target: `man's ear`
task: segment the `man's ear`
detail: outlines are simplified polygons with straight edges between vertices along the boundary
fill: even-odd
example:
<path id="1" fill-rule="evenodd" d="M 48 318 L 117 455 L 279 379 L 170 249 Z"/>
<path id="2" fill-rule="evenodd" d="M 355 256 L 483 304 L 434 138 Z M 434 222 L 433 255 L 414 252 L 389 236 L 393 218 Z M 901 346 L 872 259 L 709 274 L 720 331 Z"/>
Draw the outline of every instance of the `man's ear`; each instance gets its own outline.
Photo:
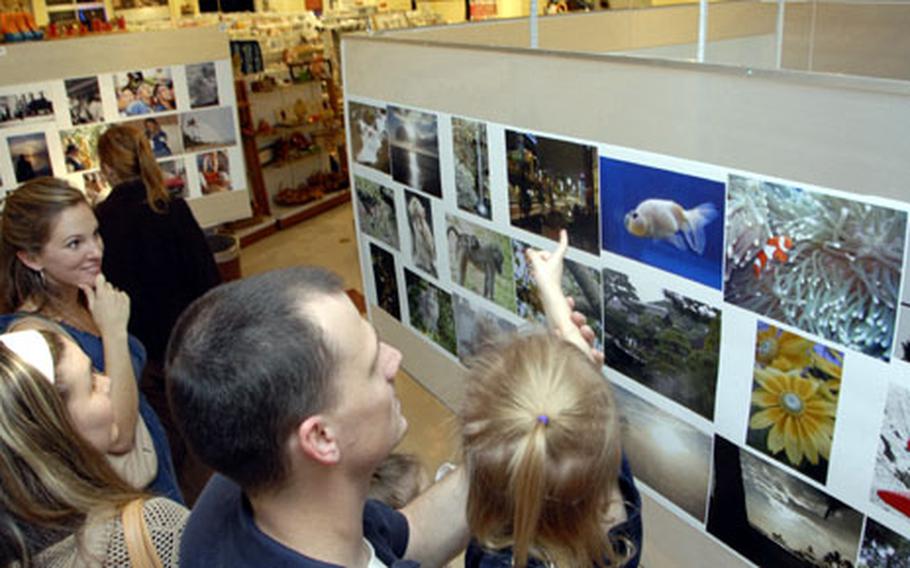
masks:
<path id="1" fill-rule="evenodd" d="M 307 457 L 325 465 L 331 465 L 336 464 L 340 461 L 341 455 L 339 444 L 333 427 L 329 424 L 324 416 L 314 415 L 306 419 L 297 428 L 297 442 L 300 448 Z"/>
<path id="2" fill-rule="evenodd" d="M 43 266 L 37 260 L 33 254 L 23 250 L 16 251 L 17 258 L 27 267 L 32 270 L 39 272 L 42 270 Z"/>

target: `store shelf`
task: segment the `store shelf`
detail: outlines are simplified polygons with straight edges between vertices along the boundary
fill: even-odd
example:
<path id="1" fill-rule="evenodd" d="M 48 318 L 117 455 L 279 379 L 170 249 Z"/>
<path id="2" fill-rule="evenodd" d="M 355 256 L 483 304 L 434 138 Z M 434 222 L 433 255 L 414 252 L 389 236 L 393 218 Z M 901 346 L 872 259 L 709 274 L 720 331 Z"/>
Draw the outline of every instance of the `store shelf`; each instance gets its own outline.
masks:
<path id="1" fill-rule="evenodd" d="M 293 157 L 279 162 L 274 162 L 261 166 L 263 172 L 274 170 L 280 170 L 297 163 L 307 161 L 313 158 L 321 158 L 324 156 L 324 152 L 318 150 L 316 151 L 308 152 L 302 155 Z"/>
<path id="2" fill-rule="evenodd" d="M 345 189 L 340 191 L 327 194 L 321 199 L 299 206 L 283 206 L 272 203 L 272 212 L 276 219 L 276 224 L 279 229 L 283 229 L 303 221 L 351 200 L 350 189 Z"/>

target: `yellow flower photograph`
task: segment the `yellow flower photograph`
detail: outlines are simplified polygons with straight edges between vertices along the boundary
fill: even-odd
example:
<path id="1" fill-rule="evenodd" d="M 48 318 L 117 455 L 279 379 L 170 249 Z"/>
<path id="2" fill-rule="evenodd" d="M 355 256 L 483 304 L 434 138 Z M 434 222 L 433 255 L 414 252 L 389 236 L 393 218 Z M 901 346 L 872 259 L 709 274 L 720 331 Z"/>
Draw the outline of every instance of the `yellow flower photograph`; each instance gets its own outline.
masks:
<path id="1" fill-rule="evenodd" d="M 756 339 L 754 375 L 747 443 L 783 463 L 820 482 L 825 484 L 833 437 L 843 360 L 843 354 L 801 336 L 759 321 Z"/>

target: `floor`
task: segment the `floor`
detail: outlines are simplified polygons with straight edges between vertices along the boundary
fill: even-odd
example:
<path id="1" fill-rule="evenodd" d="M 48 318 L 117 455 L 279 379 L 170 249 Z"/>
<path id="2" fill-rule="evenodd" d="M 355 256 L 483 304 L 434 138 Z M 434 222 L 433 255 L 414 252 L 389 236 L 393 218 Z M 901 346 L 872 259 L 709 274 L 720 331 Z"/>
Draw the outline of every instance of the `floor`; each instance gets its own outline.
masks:
<path id="1" fill-rule="evenodd" d="M 315 264 L 331 269 L 343 278 L 345 286 L 363 292 L 351 204 L 347 203 L 288 229 L 282 230 L 241 250 L 241 269 L 243 276 L 251 276 L 271 269 L 302 264 Z M 450 409 L 402 371 L 396 379 L 396 387 L 403 411 L 409 423 L 409 430 L 397 450 L 416 454 L 432 476 L 441 463 L 454 460 L 457 450 L 454 416 Z"/>

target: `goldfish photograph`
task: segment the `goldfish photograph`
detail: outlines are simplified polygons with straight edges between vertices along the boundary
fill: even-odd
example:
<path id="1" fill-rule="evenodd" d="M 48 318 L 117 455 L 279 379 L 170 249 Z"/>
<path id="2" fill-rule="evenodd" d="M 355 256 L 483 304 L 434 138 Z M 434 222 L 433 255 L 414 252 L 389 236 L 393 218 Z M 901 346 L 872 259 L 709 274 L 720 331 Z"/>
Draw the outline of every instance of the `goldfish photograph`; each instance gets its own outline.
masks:
<path id="1" fill-rule="evenodd" d="M 487 347 L 499 341 L 516 330 L 517 326 L 512 322 L 498 316 L 481 306 L 479 302 L 470 300 L 456 293 L 453 294 L 454 302 L 454 313 L 457 344 L 457 354 L 461 363 L 466 364 L 474 356 Z"/>
<path id="2" fill-rule="evenodd" d="M 453 355 L 457 355 L 452 295 L 439 288 L 405 267 L 405 278 L 411 326 Z"/>
<path id="3" fill-rule="evenodd" d="M 747 444 L 822 484 L 826 483 L 841 383 L 844 353 L 772 325 L 759 321 L 757 325 L 753 381 L 747 437 Z"/>
<path id="4" fill-rule="evenodd" d="M 910 390 L 891 383 L 887 397 L 885 411 L 878 442 L 878 448 L 870 493 L 870 498 L 873 503 L 885 510 L 906 520 L 910 517 Z"/>
<path id="5" fill-rule="evenodd" d="M 714 437 L 714 477 L 707 526 L 709 532 L 757 565 L 778 568 L 822 567 L 827 568 L 852 568 L 857 557 L 864 516 L 844 503 L 719 436 Z"/>
<path id="6" fill-rule="evenodd" d="M 453 215 L 446 215 L 446 236 L 452 282 L 474 292 L 514 313 L 516 309 L 515 287 L 512 277 L 512 250 L 509 238 L 496 232 L 465 221 Z"/>
<path id="7" fill-rule="evenodd" d="M 360 231 L 385 243 L 395 249 L 399 250 L 399 237 L 395 204 L 394 190 L 359 176 L 355 176 L 356 211 L 360 227 Z"/>
<path id="8" fill-rule="evenodd" d="M 357 102 L 348 102 L 348 120 L 347 127 L 350 133 L 351 147 L 351 154 L 356 162 L 388 174 L 390 173 L 389 143 L 387 125 L 387 111 L 385 107 L 379 107 Z"/>
<path id="9" fill-rule="evenodd" d="M 369 244 L 372 269 L 377 301 L 378 306 L 396 319 L 401 320 L 400 308 L 396 270 L 396 264 L 394 255 L 373 243 Z"/>
<path id="10" fill-rule="evenodd" d="M 597 185 L 597 151 L 595 147 L 553 139 L 527 132 L 506 130 L 506 149 L 510 219 L 511 225 L 557 241 L 560 229 L 567 229 L 569 245 L 595 255 L 599 253 L 600 216 Z"/>
<path id="11" fill-rule="evenodd" d="M 564 262 L 564 268 L 562 278 L 562 288 L 566 295 L 573 298 L 575 305 L 575 310 L 585 315 L 587 323 L 595 333 L 594 348 L 603 349 L 603 319 L 602 314 L 603 298 L 601 292 L 601 275 L 598 270 L 567 258 Z M 517 304 L 516 314 L 529 321 L 546 325 L 546 318 L 538 294 L 537 287 L 530 272 L 525 253 L 529 245 L 517 240 L 512 240 L 513 272 L 515 284 Z"/>
<path id="12" fill-rule="evenodd" d="M 614 383 L 613 388 L 617 406 L 620 410 L 620 426 L 622 445 L 636 479 L 658 492 L 701 523 L 705 522 L 712 456 L 712 437 Z"/>
<path id="13" fill-rule="evenodd" d="M 486 123 L 453 117 L 452 124 L 453 149 L 455 169 L 455 182 L 458 208 L 490 220 L 492 214 L 490 192 L 490 181 L 487 128 Z"/>
<path id="14" fill-rule="evenodd" d="M 890 360 L 895 332 L 907 221 L 906 212 L 751 178 L 731 175 L 728 186 L 726 228 L 726 261 L 724 273 L 724 297 L 727 302 L 798 328 L 873 357 Z"/>
<path id="15" fill-rule="evenodd" d="M 614 270 L 603 269 L 604 320 L 604 364 L 711 421 L 714 416 L 721 332 L 721 310 L 664 288 L 655 279 L 646 277 L 632 278 L 628 275 Z"/>
<path id="16" fill-rule="evenodd" d="M 904 568 L 910 565 L 910 542 L 906 538 L 875 521 L 871 517 L 867 517 L 866 524 L 857 567 L 862 568 Z"/>
<path id="17" fill-rule="evenodd" d="M 441 184 L 439 168 L 439 157 L 437 127 L 437 118 L 435 114 L 391 106 L 388 111 L 388 125 L 391 167 L 391 174 L 394 180 L 414 189 L 436 197 L 441 197 Z"/>
<path id="18" fill-rule="evenodd" d="M 722 282 L 724 183 L 634 163 L 604 157 L 600 159 L 601 173 L 603 249 L 655 267 L 719 290 Z"/>

